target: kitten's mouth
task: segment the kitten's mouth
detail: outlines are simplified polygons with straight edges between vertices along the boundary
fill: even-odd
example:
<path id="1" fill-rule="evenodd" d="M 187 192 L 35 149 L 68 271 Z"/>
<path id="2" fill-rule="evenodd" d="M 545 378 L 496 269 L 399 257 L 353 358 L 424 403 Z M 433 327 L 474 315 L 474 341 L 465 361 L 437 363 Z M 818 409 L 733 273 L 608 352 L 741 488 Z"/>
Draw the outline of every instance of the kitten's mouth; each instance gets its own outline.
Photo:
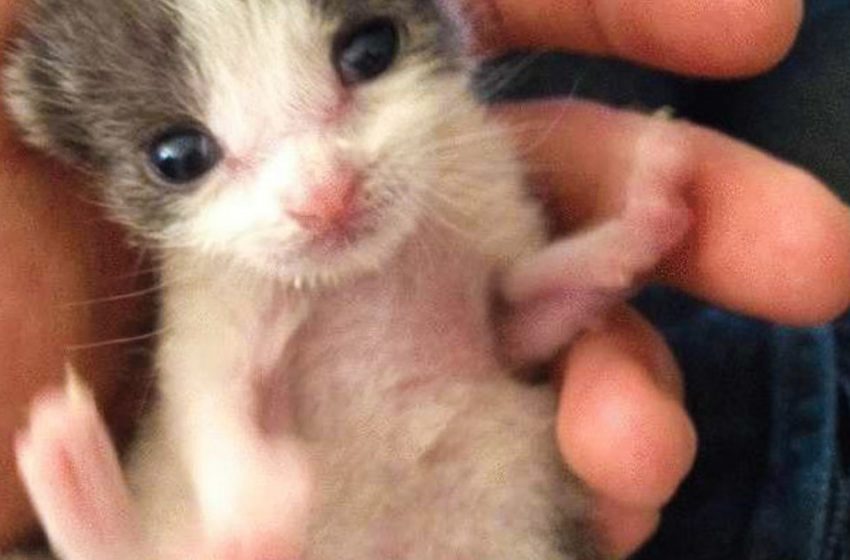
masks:
<path id="1" fill-rule="evenodd" d="M 311 250 L 317 250 L 325 252 L 333 252 L 343 250 L 354 246 L 369 233 L 358 228 L 344 227 L 333 229 L 312 237 L 308 244 Z"/>
<path id="2" fill-rule="evenodd" d="M 393 256 L 417 221 L 404 206 L 392 200 L 378 204 L 371 204 L 332 227 L 310 232 L 305 229 L 297 246 L 292 246 L 281 255 L 281 265 L 285 274 L 301 278 L 301 284 L 319 285 L 325 282 L 335 283 L 375 270 Z"/>
<path id="3" fill-rule="evenodd" d="M 311 251 L 319 251 L 323 253 L 334 253 L 354 247 L 360 242 L 375 234 L 378 228 L 378 208 L 356 208 L 330 222 L 314 228 L 306 229 L 308 235 L 307 248 Z"/>

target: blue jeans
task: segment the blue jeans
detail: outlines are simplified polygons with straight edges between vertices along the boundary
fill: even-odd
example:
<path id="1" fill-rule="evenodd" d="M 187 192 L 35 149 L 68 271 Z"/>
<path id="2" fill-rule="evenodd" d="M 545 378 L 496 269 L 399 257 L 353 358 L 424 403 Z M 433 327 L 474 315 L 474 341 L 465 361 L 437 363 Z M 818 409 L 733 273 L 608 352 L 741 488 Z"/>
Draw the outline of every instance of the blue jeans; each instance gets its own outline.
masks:
<path id="1" fill-rule="evenodd" d="M 638 305 L 666 335 L 686 375 L 687 403 L 701 437 L 696 467 L 665 514 L 657 537 L 637 556 L 642 560 L 682 559 L 693 560 L 850 560 L 850 314 L 821 328 L 795 329 L 777 326 L 713 309 L 668 290 L 652 289 L 638 298 Z"/>

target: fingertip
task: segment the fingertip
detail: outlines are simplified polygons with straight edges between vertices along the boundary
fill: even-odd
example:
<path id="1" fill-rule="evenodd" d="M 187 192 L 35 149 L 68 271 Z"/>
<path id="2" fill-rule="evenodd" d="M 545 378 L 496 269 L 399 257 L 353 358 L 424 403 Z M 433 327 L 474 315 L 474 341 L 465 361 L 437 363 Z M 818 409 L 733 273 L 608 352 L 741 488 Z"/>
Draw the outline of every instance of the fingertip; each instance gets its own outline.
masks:
<path id="1" fill-rule="evenodd" d="M 776 0 L 769 4 L 770 8 L 766 10 L 766 4 L 759 0 L 737 0 L 740 7 L 732 21 L 740 28 L 738 34 L 743 39 L 740 45 L 741 49 L 728 49 L 724 58 L 718 66 L 718 72 L 713 75 L 728 77 L 740 77 L 758 74 L 767 71 L 785 58 L 795 43 L 804 15 L 804 8 L 802 0 Z M 748 56 L 740 56 L 740 52 L 747 52 Z M 735 57 L 742 61 L 736 64 Z"/>
<path id="2" fill-rule="evenodd" d="M 687 74 L 719 78 L 748 76 L 760 73 L 775 65 L 787 54 L 794 42 L 803 16 L 803 6 L 801 0 L 779 0 L 767 3 L 759 0 L 732 0 L 720 3 L 712 1 L 670 0 L 663 2 L 625 2 L 621 0 L 600 0 L 596 2 L 602 27 L 615 54 Z"/>
<path id="3" fill-rule="evenodd" d="M 681 402 L 680 393 L 671 379 L 678 378 L 678 371 L 663 343 L 654 336 L 647 325 L 630 314 L 614 327 L 583 336 L 570 352 L 563 390 L 558 436 L 564 456 L 575 473 L 597 494 L 612 497 L 632 507 L 647 510 L 658 508 L 669 500 L 692 466 L 696 452 L 696 432 Z"/>
<path id="4" fill-rule="evenodd" d="M 534 2 L 511 0 L 463 0 L 458 3 L 473 17 L 471 28 L 485 50 L 504 50 L 514 48 L 563 48 L 600 55 L 616 56 L 685 74 L 719 78 L 754 75 L 771 67 L 785 56 L 795 40 L 803 15 L 802 0 L 776 0 L 772 2 L 757 0 L 670 0 L 650 2 L 626 0 L 541 0 Z"/>
<path id="5" fill-rule="evenodd" d="M 690 422 L 680 405 L 670 398 L 659 398 L 655 391 L 644 386 L 647 371 L 622 367 L 616 374 L 602 374 L 593 395 L 580 397 L 585 403 L 562 415 L 559 434 L 561 445 L 568 462 L 581 479 L 590 487 L 600 493 L 620 497 L 624 502 L 646 508 L 659 507 L 669 500 L 691 467 L 695 451 L 696 437 Z M 568 396 L 564 400 L 576 401 Z"/>
<path id="6" fill-rule="evenodd" d="M 697 226 L 688 240 L 664 265 L 662 272 L 664 280 L 695 295 L 739 312 L 793 325 L 812 325 L 831 320 L 850 306 L 850 210 L 814 176 L 790 164 L 779 161 L 756 149 L 708 130 L 691 127 L 692 142 L 697 154 L 696 188 L 691 191 Z"/>
<path id="7" fill-rule="evenodd" d="M 497 114 L 510 126 L 514 126 L 522 145 L 533 145 L 530 168 L 540 170 L 531 177 L 551 199 L 553 213 L 567 228 L 578 228 L 611 214 L 636 168 L 648 173 L 654 183 L 668 182 L 672 189 L 680 188 L 692 211 L 694 225 L 682 244 L 664 261 L 657 278 L 705 300 L 733 311 L 791 325 L 811 325 L 830 321 L 850 306 L 850 209 L 813 175 L 743 142 L 684 121 L 665 121 L 584 102 L 571 101 L 500 108 Z M 655 138 L 650 149 L 635 154 L 635 146 L 649 137 Z M 669 147 L 676 157 L 660 157 L 659 145 Z M 541 135 L 541 131 L 553 131 L 553 119 L 557 119 L 557 132 Z"/>
<path id="8" fill-rule="evenodd" d="M 798 183 L 799 195 L 793 198 L 794 212 L 782 212 L 787 206 L 789 199 L 771 201 L 777 213 L 771 232 L 775 262 L 779 263 L 773 301 L 777 307 L 771 312 L 777 321 L 797 325 L 813 325 L 832 320 L 850 306 L 850 210 L 822 184 L 809 174 L 800 172 Z"/>
<path id="9" fill-rule="evenodd" d="M 624 558 L 629 556 L 639 549 L 656 531 L 660 523 L 660 514 L 658 509 L 636 509 L 603 497 L 595 500 L 591 517 L 592 526 L 599 547 L 608 555 L 618 558 Z"/>

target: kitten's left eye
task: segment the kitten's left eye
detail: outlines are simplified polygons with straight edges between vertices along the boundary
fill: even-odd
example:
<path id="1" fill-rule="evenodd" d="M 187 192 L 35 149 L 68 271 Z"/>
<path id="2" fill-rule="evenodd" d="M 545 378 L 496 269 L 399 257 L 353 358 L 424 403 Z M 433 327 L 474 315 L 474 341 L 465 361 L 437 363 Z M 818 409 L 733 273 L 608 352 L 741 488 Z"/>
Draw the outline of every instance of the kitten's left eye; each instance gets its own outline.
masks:
<path id="1" fill-rule="evenodd" d="M 188 125 L 177 125 L 167 130 L 154 140 L 149 149 L 148 157 L 151 165 L 161 179 L 173 184 L 182 184 L 189 183 L 201 177 L 211 170 L 219 161 L 221 157 L 221 152 L 215 140 L 210 134 L 196 126 Z"/>
<path id="2" fill-rule="evenodd" d="M 337 37 L 333 50 L 334 64 L 343 83 L 349 85 L 368 81 L 378 76 L 387 70 L 392 64 L 398 52 L 399 40 L 399 33 L 396 24 L 388 18 L 378 18 L 369 21 Z"/>

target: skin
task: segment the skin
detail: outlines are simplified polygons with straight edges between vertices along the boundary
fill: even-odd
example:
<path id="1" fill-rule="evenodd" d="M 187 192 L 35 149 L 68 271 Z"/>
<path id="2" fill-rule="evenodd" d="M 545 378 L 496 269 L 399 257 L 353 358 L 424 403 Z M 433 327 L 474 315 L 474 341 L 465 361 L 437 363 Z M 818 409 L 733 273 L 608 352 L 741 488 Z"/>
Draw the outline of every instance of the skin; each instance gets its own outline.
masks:
<path id="1" fill-rule="evenodd" d="M 689 187 L 696 222 L 692 236 L 658 271 L 657 278 L 727 308 L 790 324 L 812 324 L 828 320 L 850 305 L 850 222 L 847 209 L 810 175 L 719 134 L 678 122 L 666 122 L 584 103 L 566 102 L 500 108 L 500 116 L 524 133 L 532 169 L 542 170 L 535 179 L 551 193 L 555 213 L 564 215 L 564 227 L 575 227 L 606 214 L 617 191 L 597 188 L 618 160 L 613 156 L 651 127 L 685 153 L 684 164 L 677 175 Z M 11 447 L 14 431 L 24 423 L 27 402 L 47 384 L 62 382 L 63 346 L 136 334 L 147 302 L 144 298 L 66 309 L 60 304 L 135 291 L 141 284 L 135 255 L 74 188 L 85 180 L 24 150 L 14 140 L 5 116 L 0 115 L 0 247 L 4 247 L 0 273 L 0 357 L 5 368 L 0 380 L 0 481 L 15 478 Z M 613 555 L 626 555 L 652 534 L 661 510 L 690 468 L 696 451 L 696 436 L 682 404 L 680 374 L 661 338 L 633 310 L 621 309 L 598 328 L 577 340 L 560 366 L 564 376 L 559 432 L 566 460 L 595 493 L 597 533 Z M 478 50 L 490 53 L 523 46 L 547 46 L 622 57 L 687 74 L 718 76 L 749 75 L 768 68 L 783 56 L 793 41 L 802 13 L 801 1 L 738 0 L 720 3 L 709 0 L 572 0 L 470 0 L 470 9 L 487 33 L 478 37 Z M 114 424 L 128 410 L 126 394 L 115 395 L 118 373 L 126 371 L 125 351 L 117 346 L 74 354 L 80 370 L 94 382 L 100 402 Z M 20 487 L 4 483 L 0 487 L 0 548 L 18 540 L 34 525 Z M 0 36 L 7 37 L 18 0 L 0 0 Z M 528 123 L 538 119 L 551 124 L 544 135 Z"/>

